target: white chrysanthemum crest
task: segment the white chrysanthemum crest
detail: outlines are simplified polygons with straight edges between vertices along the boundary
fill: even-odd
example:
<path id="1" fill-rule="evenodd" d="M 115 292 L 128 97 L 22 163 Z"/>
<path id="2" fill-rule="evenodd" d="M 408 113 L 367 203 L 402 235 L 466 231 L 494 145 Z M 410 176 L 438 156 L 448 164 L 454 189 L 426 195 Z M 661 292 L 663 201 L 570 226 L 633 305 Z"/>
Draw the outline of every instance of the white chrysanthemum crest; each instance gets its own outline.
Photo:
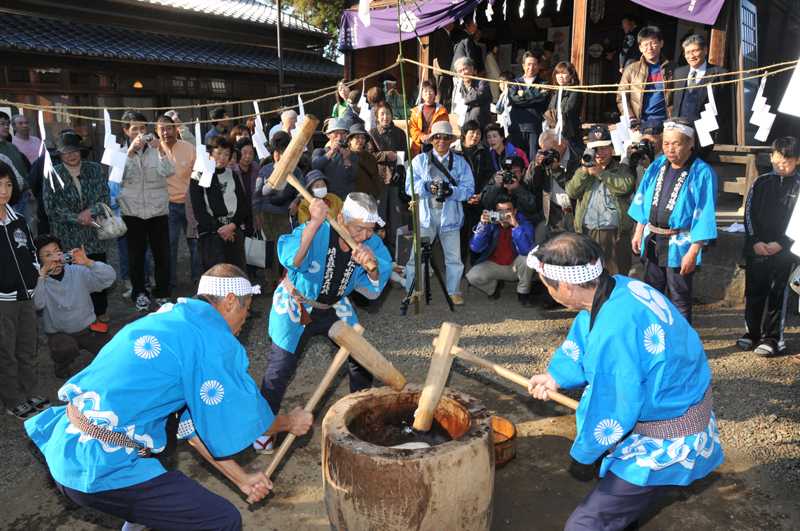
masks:
<path id="1" fill-rule="evenodd" d="M 146 360 L 152 359 L 158 357 L 161 351 L 161 346 L 159 341 L 154 335 L 144 335 L 135 340 L 133 347 L 135 355 Z"/>
<path id="2" fill-rule="evenodd" d="M 580 348 L 577 343 L 572 340 L 568 339 L 561 345 L 562 352 L 568 357 L 574 361 L 577 362 L 580 356 L 581 352 Z"/>
<path id="3" fill-rule="evenodd" d="M 620 423 L 613 419 L 608 418 L 600 421 L 594 429 L 594 437 L 598 443 L 604 446 L 608 446 L 617 442 L 623 435 L 623 429 Z"/>
<path id="4" fill-rule="evenodd" d="M 224 399 L 224 387 L 219 381 L 211 379 L 213 380 L 208 380 L 203 383 L 200 388 L 200 398 L 205 404 L 211 406 L 218 405 Z"/>
<path id="5" fill-rule="evenodd" d="M 665 341 L 665 333 L 662 327 L 655 322 L 645 329 L 644 334 L 643 347 L 644 345 L 645 350 L 651 354 L 656 355 L 664 352 L 666 346 Z"/>

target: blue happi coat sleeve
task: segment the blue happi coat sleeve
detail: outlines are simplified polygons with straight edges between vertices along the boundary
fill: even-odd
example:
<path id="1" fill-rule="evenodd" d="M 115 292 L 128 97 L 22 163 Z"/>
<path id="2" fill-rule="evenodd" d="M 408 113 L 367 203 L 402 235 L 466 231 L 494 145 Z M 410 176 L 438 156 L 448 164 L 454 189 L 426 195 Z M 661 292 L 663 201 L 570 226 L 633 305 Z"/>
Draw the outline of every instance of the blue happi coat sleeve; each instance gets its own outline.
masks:
<path id="1" fill-rule="evenodd" d="M 218 459 L 233 455 L 245 448 L 257 437 L 267 431 L 274 421 L 272 412 L 247 370 L 248 362 L 245 350 L 231 333 L 221 340 L 210 332 L 208 340 L 202 343 L 208 346 L 194 358 L 194 362 L 184 366 L 183 383 L 188 410 L 181 418 L 182 423 L 191 420 L 192 426 L 184 424 L 184 438 L 190 438 L 192 429 L 202 439 L 212 456 Z"/>
<path id="2" fill-rule="evenodd" d="M 717 238 L 716 219 L 717 178 L 709 164 L 702 164 L 699 169 L 698 177 L 692 185 L 689 191 L 694 195 L 695 207 L 692 217 L 690 234 L 692 243 L 712 240 Z"/>
<path id="3" fill-rule="evenodd" d="M 299 272 L 307 272 L 311 266 L 312 260 L 312 254 L 311 250 L 314 246 L 313 242 L 303 261 L 298 268 L 294 264 L 294 259 L 300 246 L 302 234 L 307 224 L 302 224 L 294 229 L 291 233 L 282 235 L 278 239 L 277 249 L 279 262 L 287 269 Z M 321 230 L 318 230 L 314 238 L 315 242 L 320 236 Z"/>
<path id="4" fill-rule="evenodd" d="M 650 164 L 644 174 L 628 210 L 628 216 L 640 224 L 645 225 L 648 223 L 650 212 L 650 201 L 648 197 L 652 198 L 652 192 L 648 195 L 648 191 L 652 189 L 663 162 L 662 158 L 657 158 L 654 162 Z"/>
<path id="5" fill-rule="evenodd" d="M 560 388 L 568 389 L 580 387 L 586 385 L 586 378 L 583 367 L 583 359 L 586 348 L 586 337 L 588 333 L 589 315 L 587 311 L 581 311 L 574 321 L 565 341 L 554 352 L 548 367 L 548 373 L 553 377 Z"/>
<path id="6" fill-rule="evenodd" d="M 645 398 L 645 386 L 639 363 L 639 345 L 636 339 L 638 328 L 630 323 L 617 326 L 603 326 L 607 323 L 596 322 L 591 339 L 588 343 L 584 363 L 587 380 L 587 385 L 576 412 L 577 435 L 570 452 L 571 456 L 580 463 L 592 464 L 633 428 L 639 418 Z"/>
<path id="7" fill-rule="evenodd" d="M 374 235 L 364 242 L 372 251 L 375 257 L 377 264 L 379 276 L 377 282 L 370 279 L 366 270 L 362 266 L 356 269 L 354 288 L 369 298 L 373 299 L 378 297 L 386 285 L 391 275 L 392 262 L 391 257 L 386 247 L 378 236 Z"/>

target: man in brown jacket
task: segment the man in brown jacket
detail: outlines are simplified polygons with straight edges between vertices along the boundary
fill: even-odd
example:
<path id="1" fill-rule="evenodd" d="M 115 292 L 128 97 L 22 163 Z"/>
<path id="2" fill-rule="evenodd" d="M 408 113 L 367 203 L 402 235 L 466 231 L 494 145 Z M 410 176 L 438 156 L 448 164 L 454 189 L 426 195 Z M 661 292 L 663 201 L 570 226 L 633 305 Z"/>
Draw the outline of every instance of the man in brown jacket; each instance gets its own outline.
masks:
<path id="1" fill-rule="evenodd" d="M 642 53 L 639 61 L 630 64 L 624 69 L 617 94 L 617 103 L 620 114 L 624 114 L 622 98 L 626 96 L 631 119 L 638 121 L 632 125 L 636 126 L 637 122 L 655 119 L 662 121 L 671 116 L 672 95 L 664 90 L 666 83 L 673 78 L 673 65 L 660 54 L 664 43 L 661 30 L 654 26 L 646 26 L 637 35 L 639 48 Z"/>

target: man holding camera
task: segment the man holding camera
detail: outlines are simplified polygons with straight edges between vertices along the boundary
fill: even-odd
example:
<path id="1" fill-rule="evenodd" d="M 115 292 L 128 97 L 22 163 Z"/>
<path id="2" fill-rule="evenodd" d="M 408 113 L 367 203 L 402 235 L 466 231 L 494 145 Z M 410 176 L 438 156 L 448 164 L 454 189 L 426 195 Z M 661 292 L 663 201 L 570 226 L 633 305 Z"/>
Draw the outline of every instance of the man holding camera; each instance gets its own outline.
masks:
<path id="1" fill-rule="evenodd" d="M 632 142 L 628 146 L 625 154 L 620 161 L 622 164 L 627 165 L 631 172 L 636 178 L 637 188 L 645 172 L 650 165 L 661 152 L 663 127 L 663 121 L 659 120 L 648 120 L 640 123 L 639 130 L 631 132 Z"/>
<path id="2" fill-rule="evenodd" d="M 60 240 L 52 235 L 39 235 L 34 242 L 41 265 L 33 299 L 36 310 L 43 310 L 43 323 L 51 356 L 54 362 L 55 376 L 59 378 L 71 377 L 70 365 L 78 356 L 81 348 L 95 355 L 113 335 L 108 333 L 108 325 L 96 322 L 97 318 L 92 304 L 91 293 L 103 290 L 111 286 L 116 278 L 116 273 L 110 265 L 88 258 L 83 248 L 74 249 L 68 254 L 63 252 Z"/>
<path id="3" fill-rule="evenodd" d="M 519 211 L 535 226 L 544 219 L 541 193 L 537 194 L 524 184 L 525 170 L 525 162 L 519 157 L 515 156 L 504 159 L 501 165 L 501 171 L 495 172 L 493 180 L 484 189 L 481 194 L 481 204 L 485 210 L 493 210 L 500 197 L 507 195 L 511 198 Z"/>
<path id="4" fill-rule="evenodd" d="M 325 175 L 329 184 L 328 191 L 340 197 L 344 198 L 355 189 L 356 175 L 358 164 L 358 157 L 348 149 L 347 144 L 348 129 L 341 119 L 329 119 L 325 132 L 329 140 L 325 147 L 315 149 L 312 155 L 312 169 L 322 171 Z"/>
<path id="5" fill-rule="evenodd" d="M 406 180 L 406 194 L 411 195 L 412 184 L 419 200 L 420 235 L 433 241 L 436 237 L 440 239 L 444 255 L 446 272 L 446 288 L 454 304 L 459 305 L 465 304 L 459 287 L 464 268 L 460 252 L 460 231 L 464 218 L 462 203 L 472 196 L 474 191 L 474 178 L 469 164 L 464 157 L 450 150 L 450 146 L 456 139 L 449 122 L 436 122 L 431 126 L 430 144 L 431 148 L 416 156 L 412 162 L 412 171 L 413 179 Z M 407 291 L 411 289 L 414 278 L 414 257 L 413 252 L 406 267 L 405 286 Z"/>
<path id="6" fill-rule="evenodd" d="M 574 231 L 573 203 L 565 190 L 566 184 L 579 166 L 580 159 L 569 149 L 569 144 L 565 138 L 559 139 L 553 130 L 548 130 L 541 134 L 539 140 L 540 147 L 526 173 L 524 180 L 525 185 L 537 197 L 541 196 L 543 215 L 547 225 L 537 226 L 537 240 L 542 241 L 545 236 L 545 228 L 563 231 Z M 549 201 L 545 203 L 543 194 L 548 193 Z"/>
<path id="7" fill-rule="evenodd" d="M 631 253 L 627 245 L 630 235 L 632 224 L 626 213 L 630 204 L 630 197 L 634 190 L 635 179 L 628 169 L 613 159 L 613 150 L 610 133 L 607 127 L 598 125 L 591 128 L 588 135 L 587 151 L 582 158 L 582 165 L 566 185 L 566 192 L 572 200 L 576 200 L 574 228 L 576 232 L 585 234 L 600 245 L 606 258 L 605 265 L 610 275 L 620 274 L 627 275 L 631 265 Z"/>
<path id="8" fill-rule="evenodd" d="M 499 299 L 502 282 L 518 280 L 517 290 L 518 300 L 522 306 L 530 306 L 530 298 L 531 282 L 533 270 L 526 265 L 526 256 L 534 246 L 534 225 L 520 212 L 514 206 L 512 198 L 507 195 L 498 195 L 494 211 L 484 211 L 470 241 L 470 250 L 474 253 L 472 265 L 466 276 L 469 283 L 489 295 L 489 299 Z"/>

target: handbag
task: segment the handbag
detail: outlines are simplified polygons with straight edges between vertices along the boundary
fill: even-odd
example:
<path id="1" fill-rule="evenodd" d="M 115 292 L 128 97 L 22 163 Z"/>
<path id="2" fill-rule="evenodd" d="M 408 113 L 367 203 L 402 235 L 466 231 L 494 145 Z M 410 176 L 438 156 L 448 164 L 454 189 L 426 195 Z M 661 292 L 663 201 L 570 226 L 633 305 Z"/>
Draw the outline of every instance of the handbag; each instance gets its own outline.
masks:
<path id="1" fill-rule="evenodd" d="M 114 214 L 108 205 L 104 203 L 100 203 L 104 211 L 104 215 L 95 221 L 95 226 L 98 231 L 98 239 L 103 240 L 115 239 L 124 236 L 127 231 L 127 226 L 121 217 Z"/>
<path id="2" fill-rule="evenodd" d="M 263 233 L 260 229 L 259 231 L 255 231 L 252 237 L 249 236 L 245 238 L 245 245 L 246 263 L 251 266 L 262 268 L 265 268 L 266 262 L 266 242 Z"/>

